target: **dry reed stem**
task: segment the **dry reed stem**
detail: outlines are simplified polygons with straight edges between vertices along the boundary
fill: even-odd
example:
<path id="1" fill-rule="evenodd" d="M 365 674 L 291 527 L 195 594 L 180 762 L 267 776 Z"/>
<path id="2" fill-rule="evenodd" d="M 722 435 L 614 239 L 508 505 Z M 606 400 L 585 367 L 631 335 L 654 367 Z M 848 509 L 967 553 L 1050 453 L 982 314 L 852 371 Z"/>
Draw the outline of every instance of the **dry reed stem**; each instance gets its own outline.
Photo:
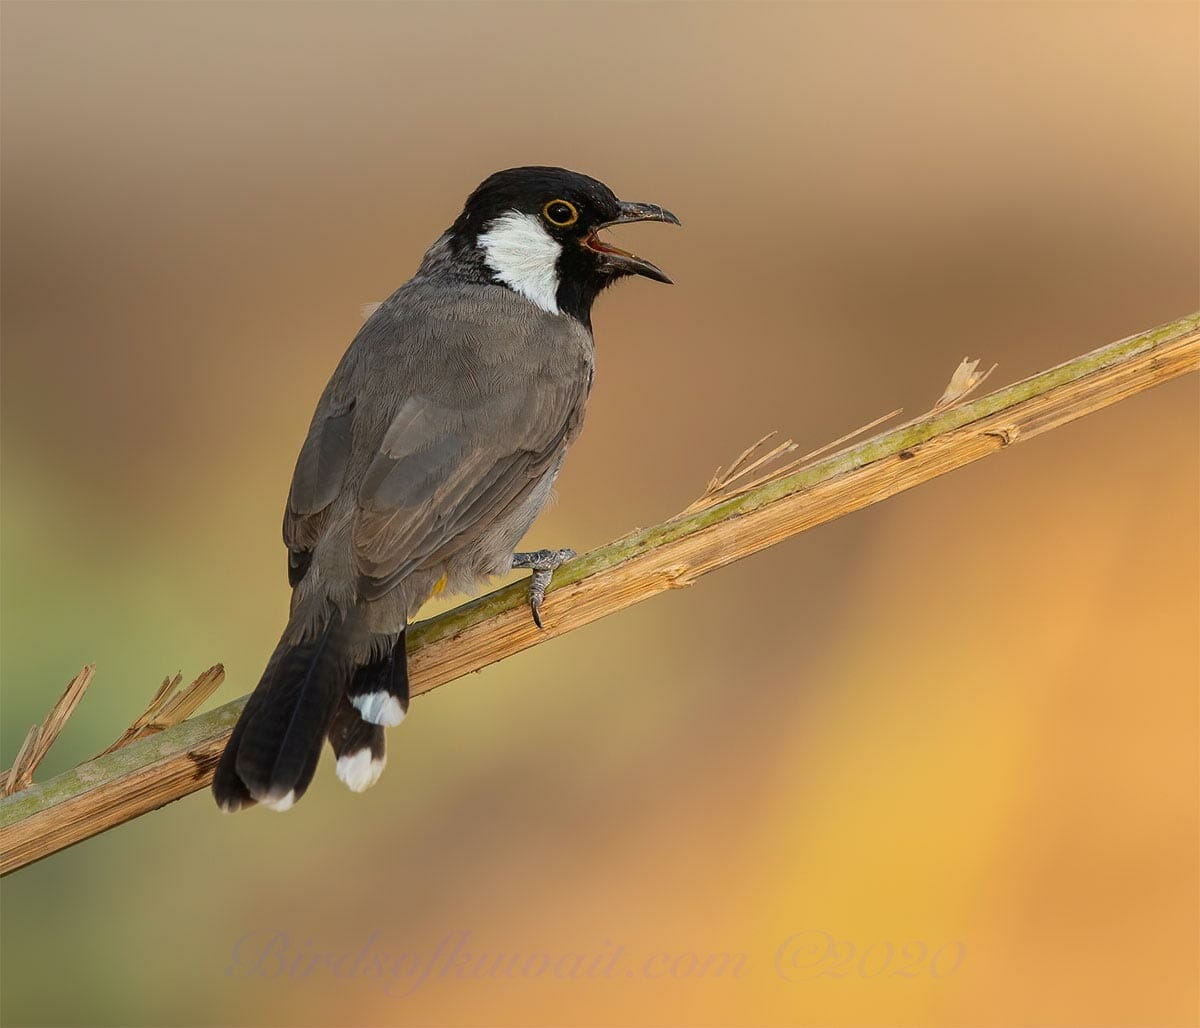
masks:
<path id="1" fill-rule="evenodd" d="M 719 468 L 700 497 L 681 512 L 680 516 L 691 514 L 711 506 L 718 502 L 740 496 L 766 483 L 783 478 L 806 467 L 816 458 L 902 414 L 902 408 L 898 408 L 792 461 L 773 469 L 759 478 L 741 482 L 735 487 L 733 483 L 774 459 L 798 448 L 798 444 L 788 439 L 743 468 L 742 463 L 760 447 L 776 435 L 777 431 L 772 431 L 741 453 L 726 472 Z"/>
<path id="2" fill-rule="evenodd" d="M 224 667 L 218 664 L 204 672 L 186 688 L 174 693 L 182 680 L 182 672 L 164 679 L 152 698 L 147 708 L 116 741 L 95 756 L 103 756 L 135 741 L 175 725 L 189 717 L 210 697 L 224 680 Z M 42 724 L 33 726 L 27 735 L 11 768 L 0 773 L 0 792 L 7 796 L 32 786 L 34 773 L 74 712 L 95 675 L 95 664 L 88 664 L 71 681 Z"/>
<path id="3" fill-rule="evenodd" d="M 32 784 L 33 774 L 56 740 L 85 693 L 95 673 L 95 665 L 90 664 L 85 666 L 70 682 L 41 725 L 32 727 L 23 744 L 11 768 L 2 773 L 4 785 L 3 794 L 7 796 L 24 789 Z"/>
<path id="4" fill-rule="evenodd" d="M 982 376 L 976 373 L 980 360 L 964 357 L 941 396 L 931 409 L 933 413 L 963 401 L 972 393 L 976 391 L 997 368 L 999 364 L 994 364 Z"/>
<path id="5" fill-rule="evenodd" d="M 414 696 L 664 591 L 689 585 L 702 575 L 818 525 L 850 513 L 1200 368 L 1200 317 L 1198 313 L 1095 350 L 981 398 L 930 414 L 832 455 L 822 461 L 691 514 L 682 515 L 576 559 L 558 570 L 542 611 L 548 630 L 538 633 L 528 617 L 526 581 L 519 581 L 413 627 L 408 644 Z M 244 701 L 245 696 L 0 801 L 0 873 L 7 873 L 206 786 Z"/>
<path id="6" fill-rule="evenodd" d="M 167 677 L 152 698 L 147 708 L 116 741 L 96 755 L 103 756 L 138 740 L 166 729 L 187 719 L 212 695 L 224 680 L 225 672 L 223 665 L 217 664 L 205 671 L 184 689 L 175 692 L 182 680 L 181 672 L 172 677 Z"/>

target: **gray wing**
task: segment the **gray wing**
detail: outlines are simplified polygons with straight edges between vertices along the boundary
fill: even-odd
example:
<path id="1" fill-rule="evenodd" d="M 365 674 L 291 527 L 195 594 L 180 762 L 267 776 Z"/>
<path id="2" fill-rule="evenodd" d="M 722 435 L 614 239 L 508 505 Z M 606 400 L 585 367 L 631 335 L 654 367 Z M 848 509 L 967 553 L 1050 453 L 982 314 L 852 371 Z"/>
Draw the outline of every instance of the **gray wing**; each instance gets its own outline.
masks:
<path id="1" fill-rule="evenodd" d="M 351 457 L 355 402 L 351 400 L 339 403 L 332 400 L 328 388 L 319 405 L 296 463 L 284 516 L 283 535 L 289 554 L 288 571 L 290 584 L 295 587 L 306 574 L 311 559 L 311 553 L 325 528 L 330 507 L 342 490 Z"/>
<path id="2" fill-rule="evenodd" d="M 437 566 L 468 549 L 489 529 L 515 514 L 525 498 L 555 463 L 578 422 L 578 391 L 535 382 L 465 409 L 447 407 L 423 395 L 408 396 L 392 421 L 361 482 L 353 537 L 354 555 L 360 575 L 360 591 L 369 599 L 384 594 L 417 568 Z"/>
<path id="3" fill-rule="evenodd" d="M 456 308 L 454 324 L 416 315 L 401 320 L 384 310 L 373 317 L 346 355 L 322 397 L 296 465 L 284 521 L 292 584 L 299 582 L 335 508 L 345 510 L 353 500 L 351 543 L 362 596 L 375 599 L 417 568 L 437 566 L 461 552 L 516 510 L 552 467 L 579 428 L 590 380 L 590 350 L 527 318 L 505 321 L 509 307 L 482 306 L 476 318 L 466 320 Z M 502 304 L 513 305 L 505 290 L 497 292 Z"/>

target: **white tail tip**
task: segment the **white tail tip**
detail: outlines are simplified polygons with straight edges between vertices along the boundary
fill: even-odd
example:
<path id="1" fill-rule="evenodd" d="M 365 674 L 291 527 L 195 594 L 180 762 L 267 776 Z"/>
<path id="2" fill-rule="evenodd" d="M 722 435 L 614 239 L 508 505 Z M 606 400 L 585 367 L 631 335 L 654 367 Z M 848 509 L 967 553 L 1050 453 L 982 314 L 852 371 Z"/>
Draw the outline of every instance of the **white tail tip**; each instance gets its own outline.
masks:
<path id="1" fill-rule="evenodd" d="M 295 790 L 290 790 L 281 797 L 270 796 L 264 797 L 258 800 L 263 806 L 278 813 L 282 813 L 288 811 L 294 804 L 296 799 Z"/>
<path id="2" fill-rule="evenodd" d="M 386 727 L 396 727 L 404 720 L 405 712 L 397 698 L 385 691 L 378 691 L 353 697 L 352 702 L 364 721 Z"/>
<path id="3" fill-rule="evenodd" d="M 352 754 L 344 755 L 336 761 L 336 776 L 353 792 L 360 793 L 374 785 L 379 779 L 386 765 L 386 755 L 378 759 L 373 758 L 370 748 L 364 748 Z"/>

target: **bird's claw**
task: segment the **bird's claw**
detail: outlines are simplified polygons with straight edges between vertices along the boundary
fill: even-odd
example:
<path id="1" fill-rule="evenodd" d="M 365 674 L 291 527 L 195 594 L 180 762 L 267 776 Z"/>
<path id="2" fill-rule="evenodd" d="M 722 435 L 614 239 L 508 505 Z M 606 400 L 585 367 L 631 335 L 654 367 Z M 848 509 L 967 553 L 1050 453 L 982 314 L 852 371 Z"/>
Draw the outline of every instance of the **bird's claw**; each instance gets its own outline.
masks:
<path id="1" fill-rule="evenodd" d="M 530 607 L 533 620 L 539 631 L 544 628 L 540 615 L 540 608 L 554 571 L 564 563 L 576 556 L 576 552 L 569 548 L 554 550 L 546 549 L 525 553 L 514 553 L 512 567 L 517 568 L 527 568 L 532 570 L 530 585 Z"/>
<path id="2" fill-rule="evenodd" d="M 539 631 L 544 629 L 540 616 L 540 607 L 552 576 L 552 570 L 537 569 L 533 571 L 530 586 L 530 607 L 533 620 Z"/>

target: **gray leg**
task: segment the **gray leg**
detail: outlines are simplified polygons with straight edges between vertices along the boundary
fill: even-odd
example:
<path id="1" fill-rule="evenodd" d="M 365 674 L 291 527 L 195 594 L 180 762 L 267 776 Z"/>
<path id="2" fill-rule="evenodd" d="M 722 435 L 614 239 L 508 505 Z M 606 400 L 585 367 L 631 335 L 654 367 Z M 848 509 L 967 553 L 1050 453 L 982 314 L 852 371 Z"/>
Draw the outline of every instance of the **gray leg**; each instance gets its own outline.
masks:
<path id="1" fill-rule="evenodd" d="M 568 548 L 556 550 L 545 549 L 532 552 L 513 553 L 513 569 L 531 569 L 533 573 L 530 586 L 530 606 L 534 622 L 539 629 L 543 628 L 539 612 L 540 607 L 554 570 L 576 556 L 576 552 Z"/>

